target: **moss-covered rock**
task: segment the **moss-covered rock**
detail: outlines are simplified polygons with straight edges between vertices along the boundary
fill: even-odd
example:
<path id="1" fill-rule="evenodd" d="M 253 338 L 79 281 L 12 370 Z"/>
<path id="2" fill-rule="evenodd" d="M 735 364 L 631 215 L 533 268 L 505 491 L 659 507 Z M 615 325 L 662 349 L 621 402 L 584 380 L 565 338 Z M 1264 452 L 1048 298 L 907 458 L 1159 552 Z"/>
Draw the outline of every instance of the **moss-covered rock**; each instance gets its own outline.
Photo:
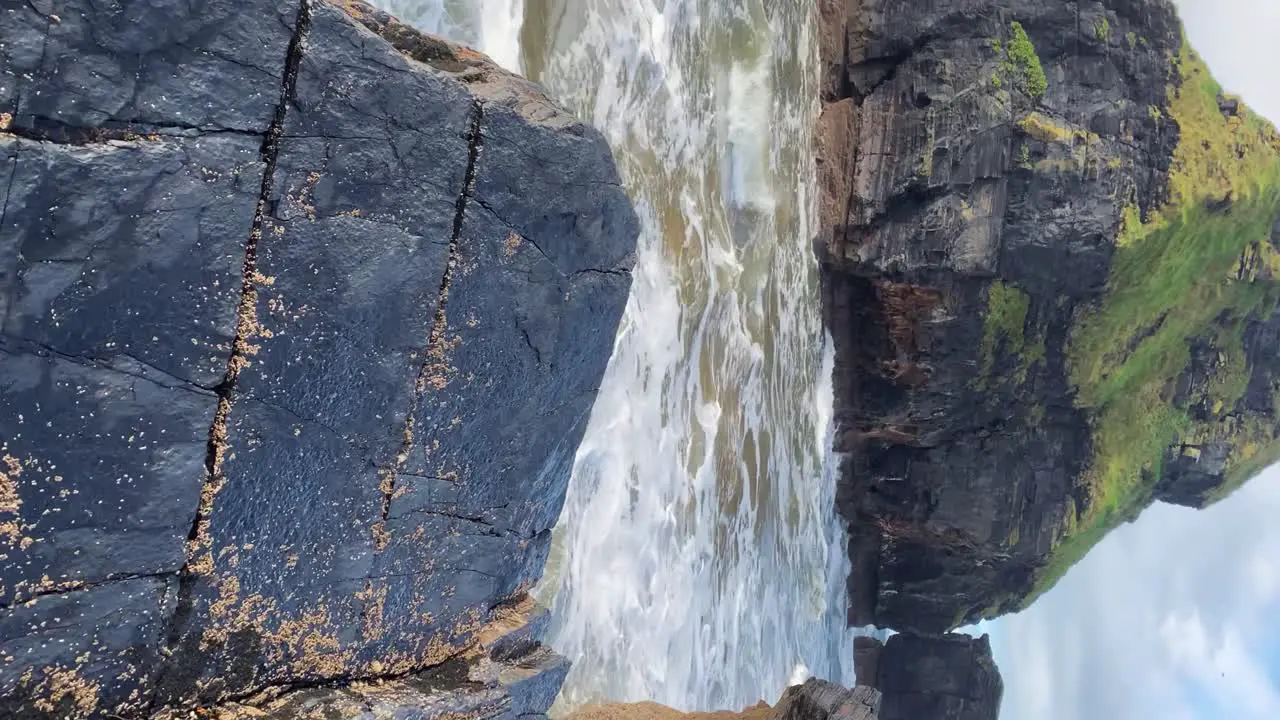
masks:
<path id="1" fill-rule="evenodd" d="M 1218 500 L 1276 457 L 1280 365 L 1268 351 L 1280 345 L 1277 274 L 1280 269 L 1280 141 L 1271 126 L 1221 90 L 1187 43 L 1168 0 L 1109 0 L 1072 6 L 1038 0 L 961 0 L 930 10 L 905 12 L 895 0 L 863 0 L 822 20 L 846 26 L 849 47 L 823 47 L 837 74 L 827 86 L 846 89 L 855 106 L 846 129 L 852 150 L 842 163 L 824 157 L 822 184 L 845 194 L 825 206 L 820 244 L 828 324 L 836 343 L 836 415 L 848 460 L 840 487 L 840 509 L 851 522 L 853 621 L 936 632 L 1021 607 L 1052 585 L 1104 535 L 1158 499 L 1198 506 Z"/>

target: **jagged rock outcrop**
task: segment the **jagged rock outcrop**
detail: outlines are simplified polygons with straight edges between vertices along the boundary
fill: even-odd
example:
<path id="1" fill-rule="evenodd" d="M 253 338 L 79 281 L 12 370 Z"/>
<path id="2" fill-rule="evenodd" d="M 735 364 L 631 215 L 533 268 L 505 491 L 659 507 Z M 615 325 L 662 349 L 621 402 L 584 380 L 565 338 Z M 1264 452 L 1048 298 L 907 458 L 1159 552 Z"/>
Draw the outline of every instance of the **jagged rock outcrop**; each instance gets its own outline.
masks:
<path id="1" fill-rule="evenodd" d="M 602 137 L 549 102 L 539 89 L 468 50 L 419 34 L 357 0 L 157 0 L 145 3 L 34 0 L 0 5 L 0 457 L 0 716 L 30 718 L 136 718 L 198 706 L 253 717 L 268 700 L 283 718 L 301 708 L 326 708 L 325 717 L 437 716 L 532 717 L 546 710 L 564 674 L 564 662 L 540 646 L 527 591 L 540 576 L 573 461 L 627 295 L 638 225 Z"/>
<path id="2" fill-rule="evenodd" d="M 867 636 L 857 636 L 854 641 L 854 656 L 855 680 L 857 685 L 874 686 L 878 675 L 879 667 L 879 661 L 883 648 L 883 644 L 878 638 Z"/>
<path id="3" fill-rule="evenodd" d="M 857 685 L 851 689 L 815 678 L 787 689 L 772 708 L 763 702 L 739 712 L 726 711 L 686 713 L 651 702 L 595 705 L 577 709 L 568 720 L 997 720 L 1004 687 L 992 656 L 988 637 L 974 638 L 967 635 L 924 636 L 909 633 L 892 635 L 885 644 L 872 637 L 858 637 L 855 644 Z"/>
<path id="4" fill-rule="evenodd" d="M 879 720 L 994 720 L 998 717 L 1003 693 L 1003 683 L 994 661 L 988 637 L 975 638 L 965 635 L 925 636 L 907 633 L 894 635 L 882 644 L 873 638 L 859 638 L 858 682 L 873 687 L 882 694 Z"/>
<path id="5" fill-rule="evenodd" d="M 825 104 L 817 127 L 824 311 L 836 348 L 837 449 L 848 453 L 837 502 L 851 526 L 851 622 L 934 633 L 1018 608 L 1051 585 L 1109 529 L 1135 516 L 1156 497 L 1198 506 L 1222 496 L 1278 456 L 1274 316 L 1278 267 L 1272 233 L 1280 206 L 1279 140 L 1270 125 L 1223 95 L 1184 40 L 1169 0 L 1082 1 L 976 0 L 924 4 L 890 0 L 824 0 L 820 5 Z"/>
<path id="6" fill-rule="evenodd" d="M 567 717 L 571 720 L 878 720 L 881 704 L 881 693 L 873 688 L 860 686 L 850 689 L 812 677 L 804 683 L 787 688 L 777 703 L 772 707 L 763 702 L 739 712 L 726 711 L 685 713 L 653 702 L 608 704 L 589 706 L 576 710 Z"/>

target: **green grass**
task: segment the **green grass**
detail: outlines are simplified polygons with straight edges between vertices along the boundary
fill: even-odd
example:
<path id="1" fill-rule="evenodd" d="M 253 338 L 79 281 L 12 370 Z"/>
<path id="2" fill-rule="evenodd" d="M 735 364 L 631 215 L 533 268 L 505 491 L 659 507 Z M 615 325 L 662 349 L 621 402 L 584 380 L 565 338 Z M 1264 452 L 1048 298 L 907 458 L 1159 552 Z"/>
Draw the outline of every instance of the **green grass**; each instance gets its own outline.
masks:
<path id="1" fill-rule="evenodd" d="M 1015 20 L 1010 26 L 1012 37 L 1008 40 L 1006 50 L 1008 69 L 1021 77 L 1023 89 L 1034 99 L 1042 98 L 1047 89 L 1047 81 L 1041 61 L 1033 44 L 1022 25 Z"/>
<path id="2" fill-rule="evenodd" d="M 1126 208 L 1105 295 L 1098 306 L 1078 319 L 1070 340 L 1068 363 L 1080 406 L 1091 411 L 1094 451 L 1084 482 L 1089 502 L 1066 521 L 1067 530 L 1046 566 L 1037 575 L 1034 592 L 1023 603 L 1023 607 L 1052 586 L 1111 529 L 1135 518 L 1150 502 L 1165 452 L 1173 443 L 1228 439 L 1235 449 L 1221 497 L 1280 456 L 1280 446 L 1267 423 L 1242 420 L 1232 414 L 1249 380 L 1243 356 L 1242 335 L 1249 312 L 1273 310 L 1278 295 L 1274 270 L 1280 266 L 1267 241 L 1280 204 L 1280 143 L 1269 124 L 1247 112 L 1243 118 L 1224 118 L 1216 103 L 1221 90 L 1186 44 L 1180 60 L 1182 91 L 1170 90 L 1168 115 L 1178 126 L 1181 138 L 1171 166 L 1168 203 L 1142 224 L 1133 206 Z M 1172 402 L 1173 386 L 1190 361 L 1189 339 L 1210 339 L 1221 355 L 1221 369 L 1192 399 L 1212 408 L 1212 417 L 1199 423 Z M 1236 280 L 1235 272 L 1245 251 L 1264 254 L 1260 275 Z M 1210 212 L 1205 203 L 1230 193 L 1234 200 L 1229 212 Z"/>

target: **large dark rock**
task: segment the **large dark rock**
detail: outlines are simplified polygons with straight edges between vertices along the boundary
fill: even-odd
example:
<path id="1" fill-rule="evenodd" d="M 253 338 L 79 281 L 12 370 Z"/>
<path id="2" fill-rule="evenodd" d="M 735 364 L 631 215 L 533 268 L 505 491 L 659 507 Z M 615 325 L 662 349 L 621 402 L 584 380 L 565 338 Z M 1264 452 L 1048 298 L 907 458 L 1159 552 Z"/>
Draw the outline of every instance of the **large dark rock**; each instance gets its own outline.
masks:
<path id="1" fill-rule="evenodd" d="M 879 720 L 994 720 L 998 717 L 1004 686 L 993 659 L 988 637 L 975 638 L 965 635 L 926 636 L 908 633 L 894 635 L 883 645 L 868 637 L 859 659 L 875 654 L 875 668 L 859 669 L 859 682 L 863 683 L 863 672 L 869 673 L 866 683 L 882 693 Z"/>
<path id="2" fill-rule="evenodd" d="M 1071 362 L 1082 319 L 1100 311 L 1122 235 L 1165 206 L 1180 131 L 1169 105 L 1181 90 L 1182 30 L 1169 0 L 1113 0 L 1066 3 L 1041 0 L 968 0 L 920 4 L 899 0 L 826 0 L 820 4 L 823 109 L 817 125 L 820 231 L 816 246 L 822 268 L 824 313 L 836 350 L 834 381 L 838 450 L 847 454 L 838 490 L 838 507 L 850 525 L 852 624 L 937 633 L 1018 608 L 1052 583 L 1087 546 L 1157 497 L 1196 505 L 1222 493 L 1226 475 L 1248 476 L 1248 457 L 1266 458 L 1276 445 L 1274 357 L 1264 357 L 1270 310 L 1249 315 L 1258 326 L 1243 335 L 1250 391 L 1213 408 L 1197 433 L 1150 435 L 1151 457 L 1125 466 L 1122 482 L 1105 475 L 1118 461 L 1099 457 L 1099 422 L 1108 402 L 1081 398 Z M 1162 328 L 1162 321 L 1097 342 L 1105 361 L 1119 364 Z M 1141 387 L 1176 415 L 1198 423 L 1192 401 L 1178 401 L 1173 377 Z M 1265 240 L 1232 281 L 1274 283 Z M 1020 32 L 1033 47 L 1044 78 L 1011 58 Z M 1238 387 L 1223 371 L 1198 376 L 1194 390 Z M 1107 483 L 1129 483 L 1115 513 L 1102 510 Z M 1210 96 L 1211 119 L 1226 137 L 1245 125 L 1218 112 Z M 1239 322 L 1233 315 L 1230 332 L 1203 325 L 1216 355 Z M 1157 491 L 1162 451 L 1167 455 L 1165 484 Z M 1244 213 L 1238 198 L 1220 217 Z M 1250 163 L 1243 145 L 1232 161 Z"/>
<path id="3" fill-rule="evenodd" d="M 143 3 L 0 2 L 0 413 L 0 715 L 37 718 L 142 717 L 154 711 L 245 700 L 266 687 L 281 707 L 330 706 L 317 689 L 291 700 L 293 687 L 395 677 L 398 691 L 344 688 L 372 704 L 415 706 L 414 693 L 454 697 L 416 710 L 421 718 L 488 702 L 492 717 L 543 713 L 563 678 L 564 663 L 540 646 L 541 621 L 488 651 L 483 638 L 504 627 L 541 572 L 572 464 L 628 292 L 637 224 L 602 137 L 549 102 L 539 89 L 470 51 L 418 33 L 357 0 L 159 0 Z M 444 666 L 465 668 L 457 684 L 433 685 Z"/>
<path id="4" fill-rule="evenodd" d="M 568 716 L 569 720 L 877 720 L 882 695 L 872 687 L 858 686 L 851 689 L 812 677 L 801 685 L 787 687 L 774 707 L 762 702 L 740 711 L 722 711 L 684 713 L 669 707 L 650 702 L 590 705 L 576 710 Z"/>
<path id="5" fill-rule="evenodd" d="M 882 701 L 881 693 L 872 688 L 859 686 L 850 689 L 814 678 L 801 685 L 789 687 L 781 697 L 770 720 L 877 720 L 881 711 Z"/>

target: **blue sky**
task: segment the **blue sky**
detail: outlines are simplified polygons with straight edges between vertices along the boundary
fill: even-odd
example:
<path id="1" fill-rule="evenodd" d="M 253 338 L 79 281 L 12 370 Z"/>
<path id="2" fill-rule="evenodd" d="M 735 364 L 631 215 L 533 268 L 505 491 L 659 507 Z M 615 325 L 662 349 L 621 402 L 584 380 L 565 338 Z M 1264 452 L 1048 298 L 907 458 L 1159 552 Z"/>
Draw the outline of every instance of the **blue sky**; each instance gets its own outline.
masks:
<path id="1" fill-rule="evenodd" d="M 1001 720 L 1280 720 L 1280 467 L 1271 468 L 1225 502 L 1201 512 L 1157 504 L 1135 523 L 1115 531 L 1031 609 L 988 626 L 1007 687 Z M 1257 111 L 1280 123 L 1280 0 L 1176 0 L 1191 40 L 1225 88 L 1240 95 Z"/>
<path id="2" fill-rule="evenodd" d="M 1280 468 L 1271 468 L 1226 501 L 1203 512 L 1157 504 L 1135 523 L 1117 530 L 1072 571 L 1060 585 L 1024 613 L 991 624 L 997 658 L 1006 679 L 1006 695 L 1002 720 L 1277 720 L 1280 716 L 1280 521 Z"/>

